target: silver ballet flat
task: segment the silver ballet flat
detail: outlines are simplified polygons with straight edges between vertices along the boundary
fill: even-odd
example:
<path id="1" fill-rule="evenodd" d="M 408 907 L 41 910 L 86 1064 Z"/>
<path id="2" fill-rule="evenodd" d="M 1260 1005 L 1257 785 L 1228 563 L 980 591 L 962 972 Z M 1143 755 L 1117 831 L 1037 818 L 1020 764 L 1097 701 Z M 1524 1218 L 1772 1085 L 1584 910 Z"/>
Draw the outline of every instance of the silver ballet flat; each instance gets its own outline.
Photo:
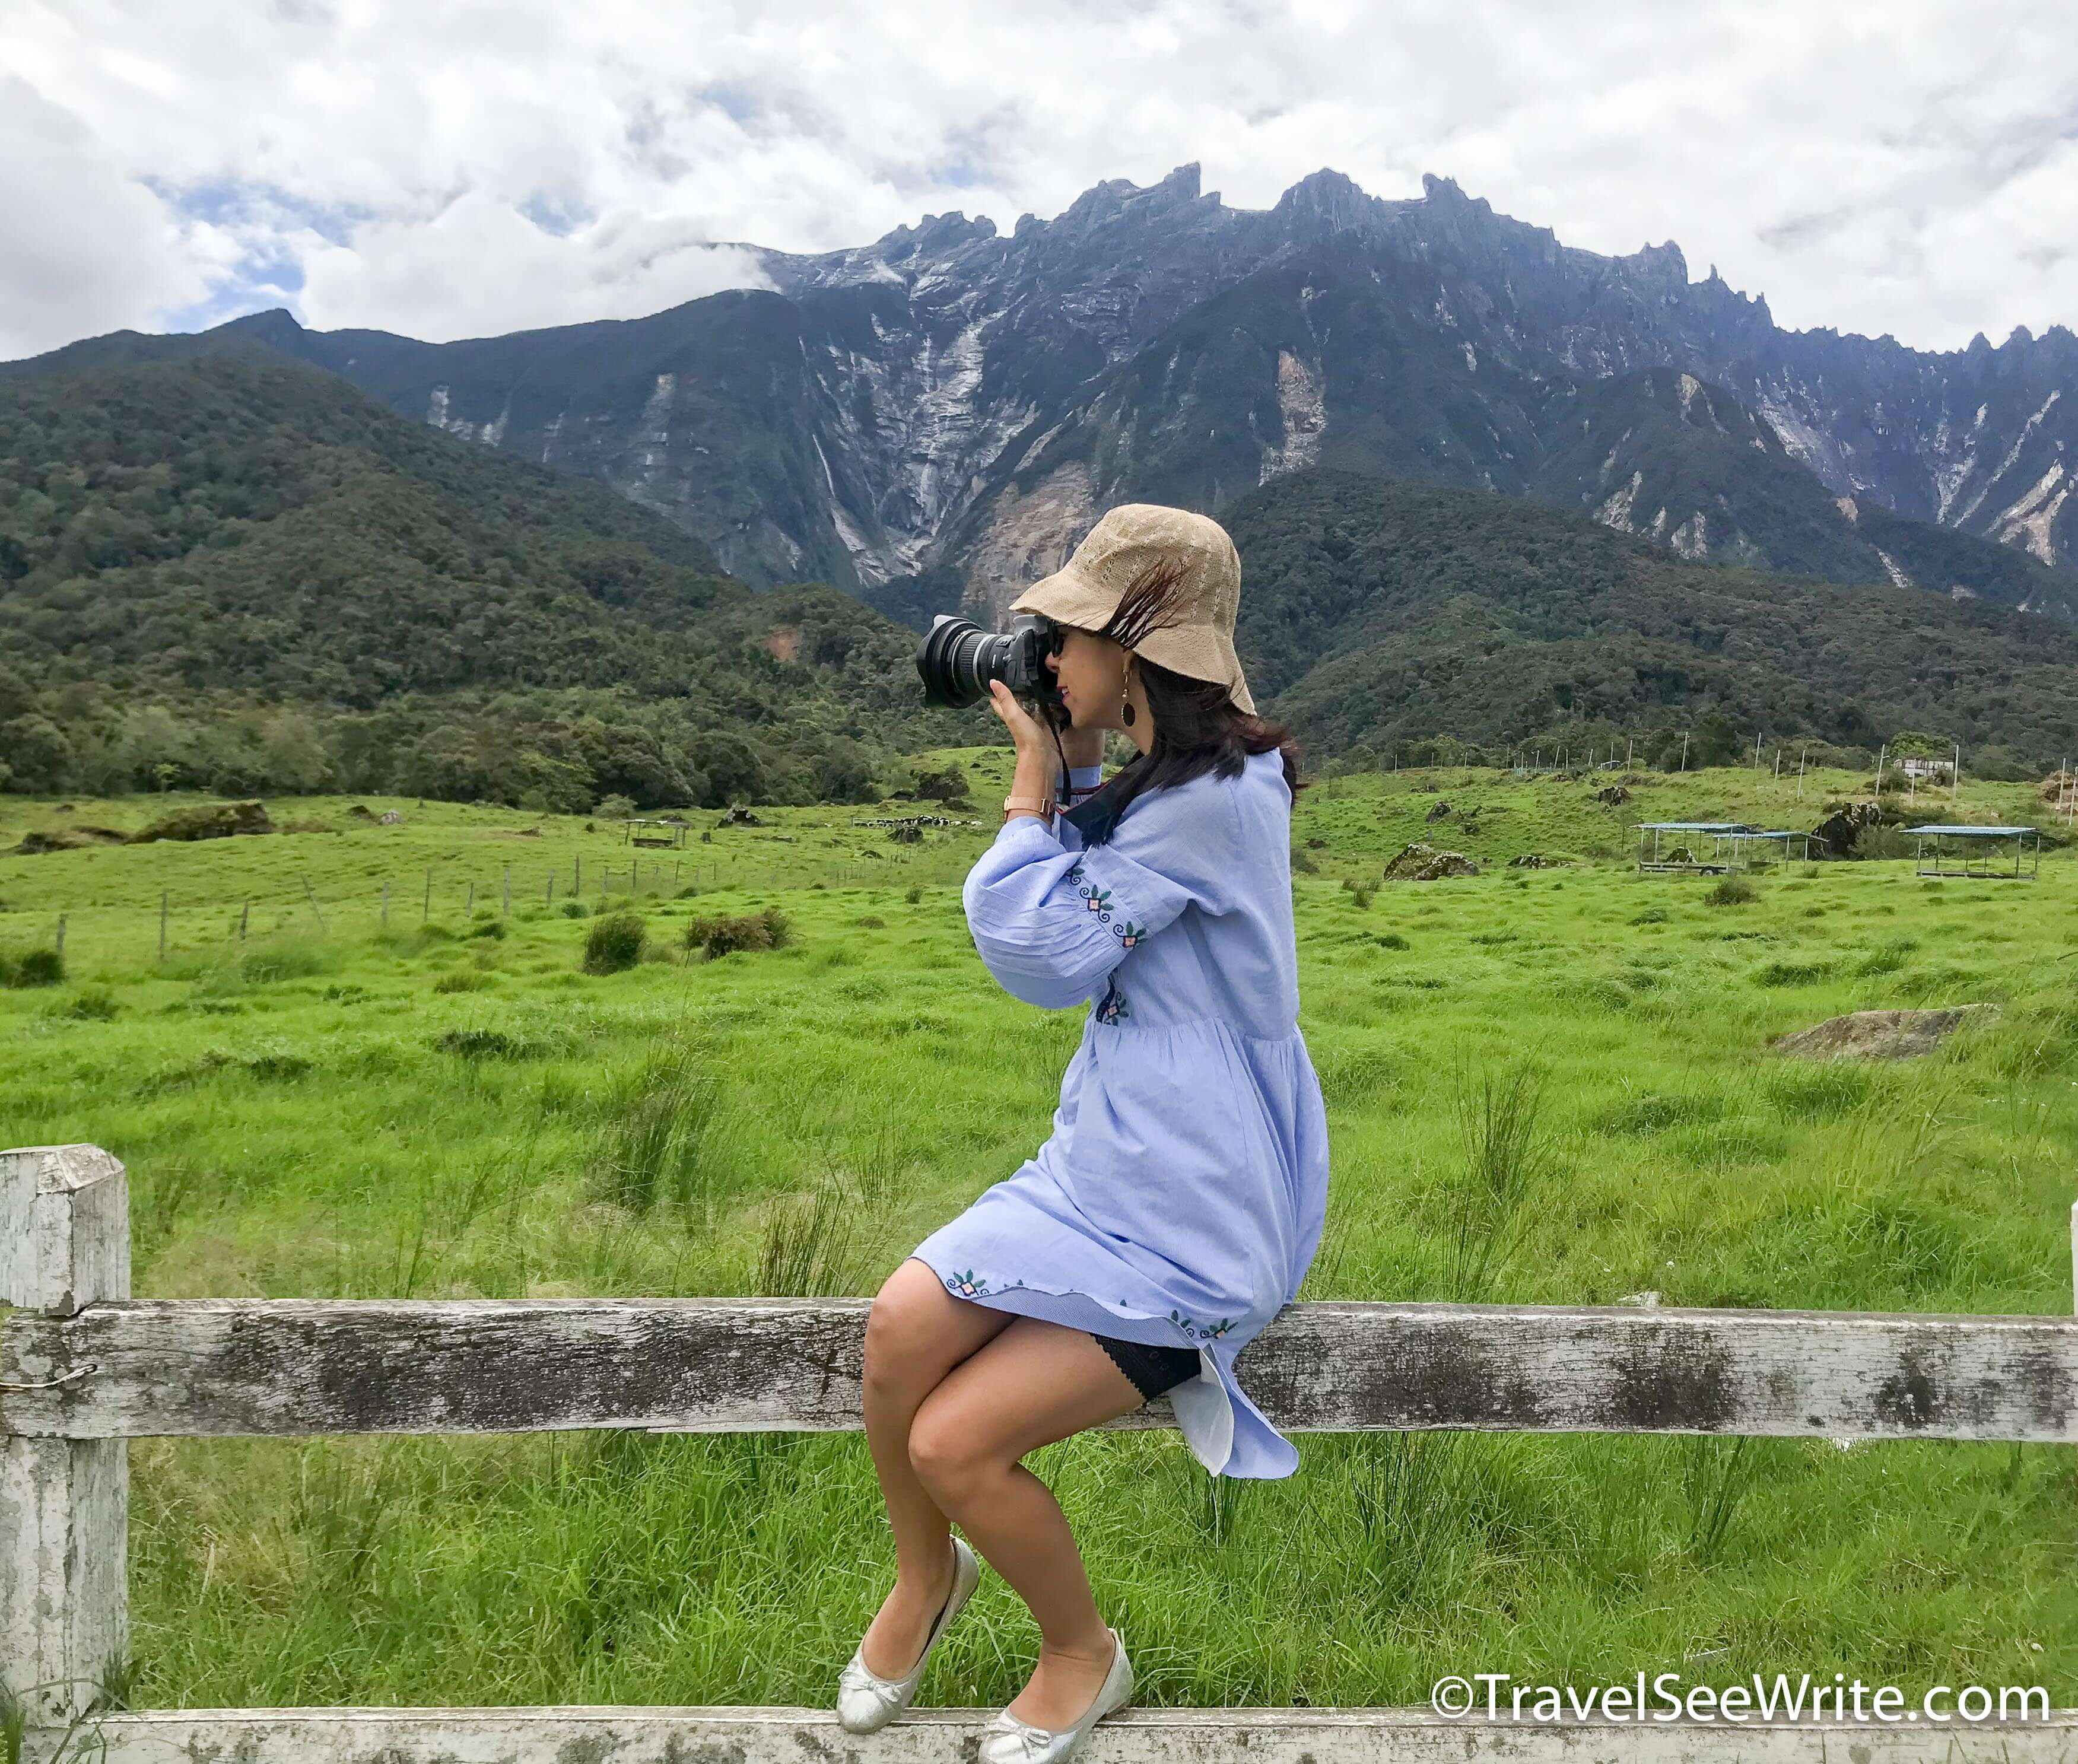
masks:
<path id="1" fill-rule="evenodd" d="M 883 1679 L 870 1671 L 863 1663 L 862 1645 L 841 1674 L 837 1710 L 841 1726 L 847 1732 L 865 1734 L 879 1729 L 908 1707 L 913 1698 L 932 1649 L 975 1590 L 979 1578 L 978 1561 L 965 1540 L 956 1536 L 952 1538 L 955 1570 L 951 1591 L 928 1635 L 921 1654 L 908 1675 L 898 1679 Z"/>
<path id="2" fill-rule="evenodd" d="M 1090 1708 L 1069 1729 L 1055 1731 L 1037 1727 L 1011 1715 L 1007 1708 L 999 1712 L 984 1730 L 978 1750 L 978 1764 L 1062 1764 L 1079 1747 L 1096 1722 L 1130 1703 L 1134 1683 L 1133 1670 L 1116 1629 L 1109 1629 L 1116 1649 L 1115 1658 Z"/>

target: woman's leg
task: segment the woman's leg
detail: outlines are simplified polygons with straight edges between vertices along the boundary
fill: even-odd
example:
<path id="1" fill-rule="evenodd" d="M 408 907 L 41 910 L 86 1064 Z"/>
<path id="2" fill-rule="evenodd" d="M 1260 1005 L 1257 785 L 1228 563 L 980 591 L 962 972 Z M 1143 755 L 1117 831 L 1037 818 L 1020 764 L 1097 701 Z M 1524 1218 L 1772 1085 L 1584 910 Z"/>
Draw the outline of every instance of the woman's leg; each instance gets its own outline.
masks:
<path id="1" fill-rule="evenodd" d="M 912 1670 L 950 1589 L 953 1568 L 948 1519 L 920 1483 L 909 1457 L 910 1427 L 919 1407 L 950 1370 L 1015 1320 L 1011 1314 L 952 1296 L 928 1265 L 911 1257 L 902 1262 L 883 1286 L 870 1310 L 866 1333 L 862 1389 L 864 1423 L 897 1547 L 897 1582 L 860 1643 L 866 1669 L 883 1678 L 899 1678 Z"/>
<path id="2" fill-rule="evenodd" d="M 1087 1710 L 1112 1662 L 1112 1643 L 1095 1606 L 1083 1563 L 1064 1514 L 1045 1484 L 1019 1461 L 1029 1452 L 1137 1407 L 1144 1399 L 1138 1390 L 1087 1332 L 1022 1316 L 951 1371 L 926 1398 L 910 1427 L 909 1453 L 924 1489 L 1031 1608 L 1042 1632 L 1039 1662 L 1029 1683 L 1008 1707 L 1019 1719 L 1054 1730 L 1068 1726 Z"/>

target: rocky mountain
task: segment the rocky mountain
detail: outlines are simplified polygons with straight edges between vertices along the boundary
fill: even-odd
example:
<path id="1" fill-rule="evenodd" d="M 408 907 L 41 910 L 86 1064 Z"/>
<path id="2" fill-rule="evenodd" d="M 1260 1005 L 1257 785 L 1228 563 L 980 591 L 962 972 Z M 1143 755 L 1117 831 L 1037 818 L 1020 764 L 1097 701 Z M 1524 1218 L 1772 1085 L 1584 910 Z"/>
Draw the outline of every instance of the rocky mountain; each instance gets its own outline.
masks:
<path id="1" fill-rule="evenodd" d="M 432 346 L 377 332 L 312 332 L 270 312 L 190 339 L 98 338 L 1 373 L 222 348 L 280 350 L 333 369 L 406 415 L 536 461 L 599 478 L 707 540 L 724 566 L 753 582 L 823 578 L 913 613 L 962 586 L 975 611 L 992 611 L 1067 552 L 1104 505 L 1133 495 L 1216 508 L 1283 473 L 1314 465 L 1550 499 L 1661 537 L 1696 557 L 1957 589 L 2049 611 L 2068 607 L 2078 545 L 2078 339 L 2062 327 L 1939 354 L 1825 330 L 1793 333 L 1712 271 L 1698 282 L 1671 243 L 1613 258 L 1575 249 L 1433 177 L 1419 199 L 1383 201 L 1328 170 L 1301 181 L 1268 211 L 1228 208 L 1188 165 L 1152 186 L 1101 183 L 1050 222 L 1027 215 L 1006 237 L 988 220 L 934 215 L 859 248 L 813 256 L 760 253 L 770 290 L 722 294 L 651 317 Z M 2043 568 L 2005 570 L 1973 548 L 1933 544 L 1925 528 L 1999 544 Z"/>

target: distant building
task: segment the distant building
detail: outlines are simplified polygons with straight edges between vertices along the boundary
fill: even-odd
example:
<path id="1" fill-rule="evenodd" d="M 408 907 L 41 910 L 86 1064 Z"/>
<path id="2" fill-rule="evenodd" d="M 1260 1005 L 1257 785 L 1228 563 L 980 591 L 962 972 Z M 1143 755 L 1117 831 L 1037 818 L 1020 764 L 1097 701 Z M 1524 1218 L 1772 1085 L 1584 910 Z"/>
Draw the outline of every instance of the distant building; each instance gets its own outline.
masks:
<path id="1" fill-rule="evenodd" d="M 1926 757 L 1908 755 L 1899 761 L 1903 775 L 1907 778 L 1930 782 L 1952 782 L 1955 764 L 1952 757 Z"/>

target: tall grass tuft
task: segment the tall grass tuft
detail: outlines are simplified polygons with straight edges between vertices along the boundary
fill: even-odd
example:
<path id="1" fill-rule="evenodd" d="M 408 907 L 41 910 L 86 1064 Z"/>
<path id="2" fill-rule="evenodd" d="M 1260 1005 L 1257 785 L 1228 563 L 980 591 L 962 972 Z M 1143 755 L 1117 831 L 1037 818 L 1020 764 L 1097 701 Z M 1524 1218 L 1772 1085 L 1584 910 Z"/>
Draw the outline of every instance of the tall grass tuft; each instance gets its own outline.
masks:
<path id="1" fill-rule="evenodd" d="M 836 1181 L 824 1180 L 806 1192 L 782 1198 L 774 1207 L 764 1230 L 758 1267 L 758 1294 L 764 1296 L 824 1297 L 847 1295 L 856 1282 L 855 1254 L 859 1208 L 855 1198 Z"/>
<path id="2" fill-rule="evenodd" d="M 682 1045 L 640 1068 L 613 1098 L 598 1158 L 599 1185 L 609 1199 L 643 1212 L 661 1202 L 704 1204 L 713 1198 L 707 1159 L 710 1132 L 721 1106 L 718 1081 L 699 1067 L 691 1050 Z"/>
<path id="3" fill-rule="evenodd" d="M 1454 1303 L 1485 1301 L 1518 1245 L 1527 1222 L 1524 1203 L 1553 1162 L 1551 1144 L 1538 1124 L 1545 1080 L 1541 1070 L 1519 1065 L 1504 1074 L 1484 1067 L 1475 1076 L 1461 1067 L 1456 1085 L 1456 1113 L 1465 1169 L 1452 1206 L 1450 1295 Z"/>

